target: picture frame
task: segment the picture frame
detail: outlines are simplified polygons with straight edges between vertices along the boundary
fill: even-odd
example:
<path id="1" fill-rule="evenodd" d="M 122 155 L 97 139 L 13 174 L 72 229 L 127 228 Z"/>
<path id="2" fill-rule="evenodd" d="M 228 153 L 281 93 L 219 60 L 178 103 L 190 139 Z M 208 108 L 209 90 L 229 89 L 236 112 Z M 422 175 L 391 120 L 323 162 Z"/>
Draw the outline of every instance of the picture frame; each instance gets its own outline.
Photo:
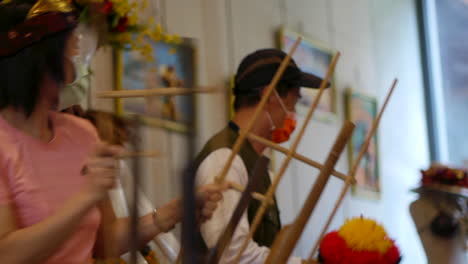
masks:
<path id="1" fill-rule="evenodd" d="M 350 168 L 357 157 L 378 113 L 378 104 L 376 98 L 356 90 L 348 89 L 345 96 L 346 112 L 347 119 L 356 125 L 353 135 L 348 145 L 349 161 Z M 352 195 L 372 199 L 379 199 L 381 190 L 380 185 L 379 165 L 378 144 L 378 136 L 376 132 L 372 138 L 367 151 L 363 157 L 358 167 L 355 175 L 356 183 L 352 188 Z"/>
<path id="2" fill-rule="evenodd" d="M 162 41 L 158 42 L 151 41 L 153 50 L 153 54 L 154 60 L 149 61 L 143 57 L 139 51 L 119 51 L 115 53 L 115 62 L 116 90 L 137 89 L 146 89 L 168 87 L 177 87 L 190 89 L 196 87 L 196 56 L 195 39 L 183 38 L 179 44 L 167 43 Z M 176 132 L 185 133 L 194 128 L 195 123 L 193 110 L 195 102 L 193 95 L 180 95 L 176 96 L 159 96 L 139 98 L 134 98 L 116 99 L 116 110 L 117 114 L 125 116 L 135 114 L 139 114 L 142 120 L 146 125 L 163 128 Z"/>
<path id="3" fill-rule="evenodd" d="M 336 52 L 317 41 L 287 29 L 281 28 L 278 34 L 278 40 L 280 49 L 288 53 L 298 36 L 302 36 L 302 39 L 292 57 L 302 71 L 313 74 L 324 79 L 328 69 Z M 336 120 L 336 88 L 334 79 L 334 75 L 330 78 L 331 86 L 324 91 L 313 118 L 320 121 L 329 122 Z M 318 89 L 301 89 L 302 98 L 298 101 L 297 108 L 298 115 L 305 115 L 312 104 L 314 99 L 318 92 Z"/>

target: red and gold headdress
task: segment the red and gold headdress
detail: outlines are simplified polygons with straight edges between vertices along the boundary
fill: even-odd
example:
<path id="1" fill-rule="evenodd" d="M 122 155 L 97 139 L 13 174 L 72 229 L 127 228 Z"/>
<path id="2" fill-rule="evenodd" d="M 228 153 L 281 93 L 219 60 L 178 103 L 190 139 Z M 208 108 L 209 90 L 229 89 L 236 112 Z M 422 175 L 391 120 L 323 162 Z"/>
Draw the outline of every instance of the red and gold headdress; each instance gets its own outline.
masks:
<path id="1" fill-rule="evenodd" d="M 136 50 L 151 62 L 153 59 L 151 42 L 163 41 L 170 44 L 177 44 L 182 40 L 176 35 L 171 35 L 164 31 L 160 25 L 155 22 L 154 18 L 150 18 L 141 25 L 138 16 L 147 8 L 148 0 L 144 0 L 137 2 L 130 0 L 38 0 L 29 13 L 25 21 L 6 32 L 0 32 L 0 57 L 10 56 L 52 34 L 78 26 L 78 22 L 88 26 L 97 38 L 98 45 L 109 45 L 119 49 Z M 16 0 L 0 0 L 0 5 L 7 4 Z"/>
<path id="2" fill-rule="evenodd" d="M 17 25 L 5 32 L 0 32 L 0 57 L 12 56 L 21 50 L 41 40 L 46 37 L 59 32 L 76 27 L 78 21 L 78 17 L 73 6 L 70 2 L 62 0 L 39 0 L 31 9 L 28 14 L 26 20 L 22 23 Z M 8 4 L 6 1 L 0 4 Z"/>

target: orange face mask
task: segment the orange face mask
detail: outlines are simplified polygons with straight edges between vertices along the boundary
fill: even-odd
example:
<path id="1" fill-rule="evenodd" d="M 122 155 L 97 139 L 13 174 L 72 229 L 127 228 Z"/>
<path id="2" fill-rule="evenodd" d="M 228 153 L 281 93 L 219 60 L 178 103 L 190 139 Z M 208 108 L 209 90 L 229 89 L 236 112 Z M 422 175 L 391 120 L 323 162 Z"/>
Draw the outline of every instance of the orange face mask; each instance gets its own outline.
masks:
<path id="1" fill-rule="evenodd" d="M 282 100 L 276 91 L 275 89 L 274 92 L 280 103 L 282 109 L 285 111 L 287 115 L 283 122 L 283 126 L 278 128 L 274 127 L 274 126 L 273 122 L 270 116 L 269 117 L 272 124 L 274 128 L 271 133 L 272 133 L 272 140 L 276 143 L 281 143 L 285 142 L 289 140 L 290 136 L 294 131 L 296 127 L 297 123 L 297 121 L 295 117 L 295 113 L 288 111 L 284 105 Z"/>
<path id="2" fill-rule="evenodd" d="M 294 131 L 296 127 L 297 122 L 294 115 L 292 114 L 288 114 L 288 115 L 283 122 L 283 126 L 279 128 L 275 128 L 272 132 L 272 140 L 276 143 L 281 143 L 285 142 L 289 140 L 290 136 Z"/>

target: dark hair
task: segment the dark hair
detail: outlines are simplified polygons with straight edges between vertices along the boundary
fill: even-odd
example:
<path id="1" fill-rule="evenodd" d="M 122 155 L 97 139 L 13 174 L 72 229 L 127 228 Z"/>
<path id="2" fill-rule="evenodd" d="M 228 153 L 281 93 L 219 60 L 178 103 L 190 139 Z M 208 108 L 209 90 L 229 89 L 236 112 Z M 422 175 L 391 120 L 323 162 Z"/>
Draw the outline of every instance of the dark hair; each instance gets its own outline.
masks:
<path id="1" fill-rule="evenodd" d="M 233 106 L 235 111 L 236 111 L 243 107 L 251 107 L 256 105 L 260 102 L 261 98 L 261 94 L 262 90 L 266 87 L 260 87 L 257 89 L 252 89 L 247 93 L 240 93 L 235 95 Z M 286 97 L 288 92 L 294 88 L 294 86 L 290 86 L 285 82 L 281 82 L 277 85 L 276 90 L 281 97 Z"/>
<path id="2" fill-rule="evenodd" d="M 0 109 L 10 106 L 23 111 L 27 117 L 31 115 L 35 107 L 40 93 L 39 88 L 47 73 L 57 83 L 63 83 L 65 78 L 64 61 L 66 42 L 72 30 L 68 30 L 51 35 L 11 56 L 7 57 L 0 57 Z M 26 0 L 15 0 L 7 4 L 0 4 L 0 32 L 6 32 L 26 19 L 27 14 L 36 1 Z"/>

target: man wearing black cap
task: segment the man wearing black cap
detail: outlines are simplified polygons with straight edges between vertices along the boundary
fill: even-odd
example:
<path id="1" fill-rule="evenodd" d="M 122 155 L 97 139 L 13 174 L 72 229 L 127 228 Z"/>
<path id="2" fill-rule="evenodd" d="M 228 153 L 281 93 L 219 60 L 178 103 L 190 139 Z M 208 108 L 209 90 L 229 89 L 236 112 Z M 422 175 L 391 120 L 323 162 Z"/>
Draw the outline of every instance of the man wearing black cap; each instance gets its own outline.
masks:
<path id="1" fill-rule="evenodd" d="M 196 159 L 198 167 L 196 179 L 197 185 L 212 183 L 222 169 L 231 153 L 231 149 L 239 134 L 239 129 L 245 129 L 263 95 L 266 86 L 270 83 L 286 54 L 278 49 L 263 49 L 250 54 L 243 59 L 236 74 L 234 91 L 235 99 L 234 105 L 235 113 L 233 120 L 229 122 L 228 126 L 211 138 L 198 155 Z M 300 98 L 300 87 L 318 88 L 322 80 L 313 75 L 302 72 L 292 59 L 276 88 L 272 93 L 259 117 L 252 128 L 251 132 L 259 136 L 270 139 L 278 143 L 288 140 L 295 126 L 294 112 L 296 103 Z M 241 258 L 241 263 L 264 263 L 269 253 L 269 248 L 272 244 L 281 227 L 278 207 L 275 199 L 274 205 L 270 206 L 254 236 Z M 212 219 L 201 226 L 200 244 L 208 248 L 213 247 L 224 230 L 242 194 L 235 191 L 229 191 L 224 194 L 224 198 L 215 212 Z M 258 142 L 246 140 L 233 162 L 226 179 L 241 185 L 246 186 L 258 158 L 262 155 L 266 147 Z M 260 201 L 253 200 L 250 204 L 246 213 L 242 218 L 232 239 L 231 243 L 224 253 L 220 263 L 231 263 L 236 256 L 245 238 L 249 234 L 250 224 L 260 206 Z M 269 172 L 265 170 L 263 178 L 257 191 L 265 194 L 271 183 Z M 292 257 L 288 263 L 301 263 L 302 259 Z"/>

